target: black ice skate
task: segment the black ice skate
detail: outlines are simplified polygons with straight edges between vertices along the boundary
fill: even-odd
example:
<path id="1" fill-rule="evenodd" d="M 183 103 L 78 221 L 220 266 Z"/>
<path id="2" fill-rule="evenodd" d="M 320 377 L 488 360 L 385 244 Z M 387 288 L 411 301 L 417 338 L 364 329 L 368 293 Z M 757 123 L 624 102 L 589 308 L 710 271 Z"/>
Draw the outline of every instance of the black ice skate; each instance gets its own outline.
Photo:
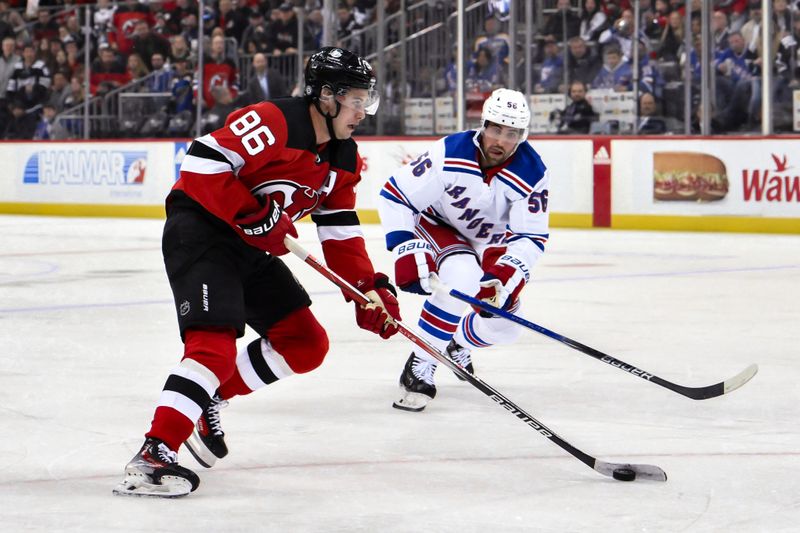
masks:
<path id="1" fill-rule="evenodd" d="M 409 358 L 400 377 L 400 386 L 402 397 L 393 403 L 393 407 L 403 410 L 417 412 L 423 410 L 429 401 L 437 395 L 433 377 L 438 364 L 416 357 L 413 352 Z"/>
<path id="2" fill-rule="evenodd" d="M 208 406 L 203 412 L 197 422 L 192 434 L 184 444 L 199 464 L 206 468 L 211 468 L 217 460 L 226 456 L 228 452 L 224 439 L 224 433 L 221 428 L 220 410 L 228 405 L 227 401 L 223 400 L 215 393 Z"/>
<path id="3" fill-rule="evenodd" d="M 114 495 L 174 498 L 184 496 L 195 490 L 198 486 L 200 481 L 197 475 L 190 470 L 179 465 L 177 461 L 177 453 L 169 448 L 162 440 L 147 437 L 141 449 L 125 467 L 125 479 L 112 491 Z"/>
<path id="4" fill-rule="evenodd" d="M 447 356 L 469 373 L 474 375 L 474 370 L 471 359 L 470 350 L 456 343 L 455 339 L 452 339 L 446 349 Z M 463 377 L 456 373 L 455 374 L 460 381 L 466 381 Z"/>

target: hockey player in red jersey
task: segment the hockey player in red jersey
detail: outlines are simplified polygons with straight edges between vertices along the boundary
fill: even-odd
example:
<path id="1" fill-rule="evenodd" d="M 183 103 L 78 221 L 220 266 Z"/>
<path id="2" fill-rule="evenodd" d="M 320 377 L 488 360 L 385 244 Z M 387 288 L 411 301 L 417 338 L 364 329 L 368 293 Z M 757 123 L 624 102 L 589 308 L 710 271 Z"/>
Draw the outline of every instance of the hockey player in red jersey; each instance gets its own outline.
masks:
<path id="1" fill-rule="evenodd" d="M 223 128 L 194 140 L 182 164 L 179 179 L 166 199 L 167 216 L 162 243 L 165 265 L 175 301 L 184 349 L 183 358 L 167 378 L 143 447 L 125 467 L 125 478 L 114 490 L 114 494 L 173 497 L 186 495 L 198 487 L 198 475 L 177 463 L 177 450 L 183 442 L 205 467 L 227 453 L 219 421 L 219 408 L 235 395 L 244 395 L 287 376 L 311 371 L 321 364 L 328 348 L 328 336 L 310 310 L 310 297 L 278 256 L 288 253 L 283 238 L 297 235 L 293 222 L 309 214 L 316 224 L 327 266 L 371 297 L 375 305 L 355 306 L 356 323 L 386 339 L 396 333 L 399 308 L 386 274 L 376 273 L 368 256 L 354 206 L 362 163 L 351 134 L 363 119 L 377 110 L 378 102 L 373 71 L 367 61 L 344 49 L 327 47 L 314 54 L 305 68 L 305 97 L 262 102 L 233 112 Z M 245 323 L 262 336 L 237 353 L 235 340 L 244 334 Z"/>

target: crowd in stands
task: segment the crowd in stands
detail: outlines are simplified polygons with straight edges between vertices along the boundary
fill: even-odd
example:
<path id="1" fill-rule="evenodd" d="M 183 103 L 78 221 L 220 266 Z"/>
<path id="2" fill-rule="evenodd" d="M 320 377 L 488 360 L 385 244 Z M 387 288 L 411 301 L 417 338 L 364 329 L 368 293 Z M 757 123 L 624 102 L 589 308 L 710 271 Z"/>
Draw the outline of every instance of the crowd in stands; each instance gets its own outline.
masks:
<path id="1" fill-rule="evenodd" d="M 124 87 L 129 91 L 152 93 L 157 109 L 138 110 L 118 134 L 184 136 L 193 134 L 197 89 L 202 86 L 203 130 L 208 131 L 220 125 L 230 109 L 269 98 L 300 94 L 300 88 L 275 65 L 283 58 L 295 62 L 298 47 L 310 52 L 320 47 L 322 35 L 322 0 L 209 0 L 202 16 L 202 36 L 196 0 L 91 0 L 89 11 L 83 9 L 84 0 L 40 0 L 33 10 L 25 0 L 0 0 L 0 139 L 56 139 L 79 136 L 69 121 L 56 120 L 57 115 L 77 114 L 87 95 L 94 100 Z M 630 0 L 554 0 L 553 9 L 537 28 L 532 90 L 533 94 L 566 94 L 570 105 L 553 116 L 559 132 L 588 133 L 598 118 L 586 96 L 592 90 L 632 91 L 634 56 L 639 55 L 640 133 L 682 132 L 684 64 L 691 68 L 693 130 L 699 129 L 700 83 L 700 0 L 692 0 L 692 45 L 687 51 L 684 38 L 686 9 L 684 0 L 640 0 L 639 33 L 634 36 L 634 14 Z M 713 82 L 712 129 L 716 132 L 745 131 L 760 121 L 762 42 L 760 35 L 761 0 L 711 0 L 714 10 L 711 18 Z M 484 94 L 507 84 L 509 68 L 515 69 L 518 90 L 525 90 L 524 60 L 510 67 L 510 47 L 517 46 L 517 59 L 524 55 L 508 33 L 508 1 L 492 1 L 480 35 L 474 41 L 465 78 L 469 105 L 480 106 Z M 799 84 L 800 0 L 773 0 L 774 28 L 773 100 L 778 116 L 791 118 L 792 92 Z M 350 37 L 376 20 L 376 0 L 337 0 L 338 36 L 352 49 L 364 44 Z M 424 82 L 399 92 L 388 79 L 385 90 L 401 96 L 430 96 L 454 93 L 456 84 L 455 59 L 439 70 L 439 85 Z M 399 0 L 384 0 L 388 15 L 401 9 Z M 197 50 L 203 50 L 203 79 L 197 79 Z M 397 28 L 388 27 L 388 39 L 397 38 Z M 447 2 L 437 1 L 436 5 L 445 10 Z"/>

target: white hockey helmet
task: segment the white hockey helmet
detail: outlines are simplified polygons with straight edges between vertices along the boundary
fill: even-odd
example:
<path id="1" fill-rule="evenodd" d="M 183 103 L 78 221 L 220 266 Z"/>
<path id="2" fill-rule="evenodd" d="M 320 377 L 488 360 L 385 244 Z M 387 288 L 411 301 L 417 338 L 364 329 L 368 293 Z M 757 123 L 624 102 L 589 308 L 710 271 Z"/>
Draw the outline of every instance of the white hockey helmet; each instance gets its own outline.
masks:
<path id="1" fill-rule="evenodd" d="M 487 121 L 493 123 L 523 130 L 519 143 L 525 142 L 528 137 L 531 113 L 523 93 L 509 89 L 501 88 L 493 91 L 489 98 L 484 103 L 481 118 L 481 133 L 485 128 Z"/>

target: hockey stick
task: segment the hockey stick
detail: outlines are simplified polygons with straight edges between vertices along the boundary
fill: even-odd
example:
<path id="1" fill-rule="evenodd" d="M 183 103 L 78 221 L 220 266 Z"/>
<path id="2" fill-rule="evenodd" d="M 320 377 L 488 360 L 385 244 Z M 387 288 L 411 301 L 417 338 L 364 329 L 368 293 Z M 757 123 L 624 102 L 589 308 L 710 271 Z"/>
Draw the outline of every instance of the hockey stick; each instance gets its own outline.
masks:
<path id="1" fill-rule="evenodd" d="M 588 346 L 529 321 L 505 310 L 491 305 L 454 289 L 450 289 L 439 281 L 435 276 L 431 276 L 432 285 L 437 289 L 447 292 L 451 296 L 499 317 L 509 320 L 564 344 L 574 349 L 612 366 L 651 382 L 694 400 L 702 400 L 717 397 L 731 392 L 739 388 L 749 381 L 758 372 L 758 367 L 755 363 L 749 366 L 738 374 L 725 381 L 702 387 L 689 387 L 673 383 L 660 377 L 622 361 Z"/>
<path id="2" fill-rule="evenodd" d="M 447 367 L 540 434 L 600 474 L 624 481 L 639 479 L 659 481 L 666 481 L 667 475 L 659 466 L 640 464 L 612 463 L 601 461 L 573 446 L 484 381 L 466 371 L 400 321 L 396 321 L 400 333 Z M 363 293 L 320 262 L 292 238 L 286 237 L 284 243 L 291 252 L 341 289 L 358 304 L 363 305 L 372 303 Z"/>

